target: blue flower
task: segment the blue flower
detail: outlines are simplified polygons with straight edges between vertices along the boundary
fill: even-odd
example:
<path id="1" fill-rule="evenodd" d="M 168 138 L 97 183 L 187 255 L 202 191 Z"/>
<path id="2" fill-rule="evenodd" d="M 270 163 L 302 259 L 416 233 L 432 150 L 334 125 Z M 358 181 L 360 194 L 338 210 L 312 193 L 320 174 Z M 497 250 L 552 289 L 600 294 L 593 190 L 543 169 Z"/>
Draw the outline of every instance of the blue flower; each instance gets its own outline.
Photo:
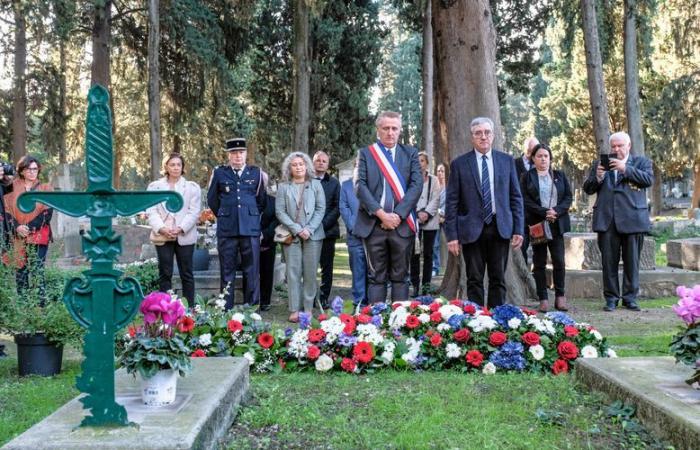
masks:
<path id="1" fill-rule="evenodd" d="M 284 333 L 285 335 L 285 337 L 289 337 L 293 334 L 293 330 L 290 328 L 286 328 Z"/>
<path id="2" fill-rule="evenodd" d="M 356 344 L 357 340 L 357 338 L 351 335 L 345 334 L 346 333 L 341 333 L 341 334 L 338 338 L 338 344 L 341 346 L 346 347 L 350 347 Z"/>
<path id="3" fill-rule="evenodd" d="M 417 298 L 416 296 L 414 300 L 419 302 L 424 305 L 431 305 L 429 304 L 433 303 L 434 299 L 433 297 L 428 295 L 423 295 L 425 296 L 418 296 Z"/>
<path id="4" fill-rule="evenodd" d="M 509 304 L 505 304 L 495 307 L 492 311 L 492 318 L 500 325 L 504 328 L 508 329 L 508 324 L 509 320 L 513 318 L 517 318 L 521 320 L 525 319 L 524 315 L 519 307 Z"/>
<path id="5" fill-rule="evenodd" d="M 498 350 L 491 354 L 489 361 L 493 363 L 496 367 L 507 370 L 512 370 L 521 371 L 525 369 L 526 361 L 523 355 L 523 347 L 521 343 L 508 341 L 504 344 Z"/>
<path id="6" fill-rule="evenodd" d="M 383 302 L 378 302 L 380 303 L 375 303 L 372 307 L 372 314 L 375 315 L 380 314 L 388 309 L 388 305 L 387 304 Z"/>
<path id="7" fill-rule="evenodd" d="M 331 304 L 331 308 L 335 315 L 338 315 L 342 313 L 344 308 L 344 304 L 343 300 L 340 296 L 336 296 L 332 302 Z"/>
<path id="8" fill-rule="evenodd" d="M 302 329 L 306 329 L 310 326 L 311 320 L 311 314 L 306 312 L 302 312 L 300 313 L 299 314 L 299 328 Z"/>
<path id="9" fill-rule="evenodd" d="M 545 317 L 549 318 L 555 323 L 560 324 L 565 326 L 568 325 L 575 325 L 576 322 L 569 316 L 565 312 L 553 311 L 545 314 Z"/>
<path id="10" fill-rule="evenodd" d="M 378 328 L 382 326 L 383 320 L 381 315 L 374 315 L 373 317 L 372 315 L 371 323 L 377 327 Z"/>
<path id="11" fill-rule="evenodd" d="M 467 316 L 464 314 L 455 314 L 450 317 L 447 322 L 451 327 L 455 330 L 461 329 L 463 327 L 463 323 Z"/>

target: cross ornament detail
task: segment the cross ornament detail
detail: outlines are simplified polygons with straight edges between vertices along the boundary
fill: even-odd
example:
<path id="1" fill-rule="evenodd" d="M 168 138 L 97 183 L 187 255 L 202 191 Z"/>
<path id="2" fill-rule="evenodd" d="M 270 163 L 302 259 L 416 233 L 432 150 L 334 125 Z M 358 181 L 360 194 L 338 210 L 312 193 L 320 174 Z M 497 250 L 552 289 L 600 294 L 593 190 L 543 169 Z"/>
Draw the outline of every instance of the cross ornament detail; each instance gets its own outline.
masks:
<path id="1" fill-rule="evenodd" d="M 90 232 L 82 237 L 83 252 L 91 262 L 91 268 L 83 272 L 83 276 L 70 279 L 65 286 L 63 300 L 72 317 L 86 330 L 83 354 L 82 373 L 77 379 L 77 389 L 86 394 L 80 399 L 85 409 L 92 411 L 82 421 L 81 426 L 129 426 L 126 409 L 115 401 L 114 362 L 114 334 L 131 321 L 139 308 L 143 295 L 139 282 L 131 277 L 122 277 L 123 273 L 112 266 L 121 251 L 121 236 L 116 235 L 112 228 L 112 219 L 117 216 L 130 216 L 162 201 L 170 212 L 176 212 L 183 207 L 182 197 L 175 191 L 115 191 L 112 183 L 113 161 L 112 138 L 112 121 L 107 88 L 95 84 L 88 93 L 88 107 L 86 121 L 86 159 L 88 186 L 86 192 L 26 192 L 19 197 L 18 208 L 26 213 L 32 211 L 38 201 L 70 216 L 76 217 L 87 215 L 92 223 Z"/>

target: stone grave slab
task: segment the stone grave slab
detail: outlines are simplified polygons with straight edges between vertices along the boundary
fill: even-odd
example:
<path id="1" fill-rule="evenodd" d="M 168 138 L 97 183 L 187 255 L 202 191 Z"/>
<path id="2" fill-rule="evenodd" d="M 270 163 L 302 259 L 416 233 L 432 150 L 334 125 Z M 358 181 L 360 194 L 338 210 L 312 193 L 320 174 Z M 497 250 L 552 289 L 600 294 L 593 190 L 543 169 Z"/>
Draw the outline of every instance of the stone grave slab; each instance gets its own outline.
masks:
<path id="1" fill-rule="evenodd" d="M 601 255 L 597 242 L 597 233 L 579 233 L 571 232 L 564 235 L 565 255 L 565 263 L 566 269 L 585 270 L 602 270 Z M 640 270 L 651 270 L 655 269 L 655 242 L 653 237 L 645 235 L 640 264 Z"/>
<path id="2" fill-rule="evenodd" d="M 668 266 L 697 271 L 700 270 L 700 238 L 686 238 L 684 239 L 675 239 L 667 241 L 666 246 Z"/>
<path id="3" fill-rule="evenodd" d="M 646 427 L 673 443 L 676 449 L 697 449 L 700 442 L 700 390 L 695 390 L 684 382 L 692 373 L 691 369 L 675 362 L 672 357 L 633 357 L 629 358 L 616 358 L 578 359 L 576 366 L 575 375 L 578 380 L 592 389 L 608 394 L 613 400 L 620 400 L 637 407 L 637 416 Z"/>
<path id="4" fill-rule="evenodd" d="M 194 449 L 215 449 L 218 441 L 230 427 L 241 404 L 247 400 L 249 388 L 249 365 L 245 358 L 193 358 L 193 371 L 189 376 L 178 380 L 176 402 L 166 407 L 148 407 L 141 404 L 139 381 L 122 369 L 116 371 L 116 400 L 126 408 L 132 426 L 120 427 L 78 427 L 85 414 L 78 396 L 55 412 L 4 446 L 2 450 L 28 450 L 137 449 L 147 450 Z"/>

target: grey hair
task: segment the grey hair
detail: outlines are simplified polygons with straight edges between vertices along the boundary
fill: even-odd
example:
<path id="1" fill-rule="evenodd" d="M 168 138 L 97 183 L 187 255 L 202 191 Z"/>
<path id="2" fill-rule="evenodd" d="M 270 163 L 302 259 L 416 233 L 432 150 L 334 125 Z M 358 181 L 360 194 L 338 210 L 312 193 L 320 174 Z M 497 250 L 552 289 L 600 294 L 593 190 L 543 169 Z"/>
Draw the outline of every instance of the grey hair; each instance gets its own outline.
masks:
<path id="1" fill-rule="evenodd" d="M 486 117 L 476 117 L 471 121 L 470 125 L 470 129 L 472 129 L 477 126 L 480 125 L 485 124 L 489 124 L 493 132 L 495 127 L 493 122 L 490 118 Z"/>
<path id="2" fill-rule="evenodd" d="M 382 120 L 386 118 L 394 119 L 398 119 L 401 125 L 402 123 L 402 115 L 399 113 L 392 111 L 383 111 L 378 114 L 378 115 L 375 121 L 375 124 L 377 128 L 379 127 Z"/>
<path id="3" fill-rule="evenodd" d="M 631 144 L 631 140 L 629 135 L 625 132 L 624 131 L 620 131 L 614 133 L 610 135 L 609 140 L 609 144 L 611 144 L 613 139 L 620 139 L 624 140 L 627 144 Z"/>
<path id="4" fill-rule="evenodd" d="M 300 152 L 292 152 L 285 158 L 282 164 L 281 173 L 282 182 L 283 181 L 287 182 L 291 180 L 290 172 L 290 168 L 292 160 L 296 158 L 302 158 L 306 165 L 306 179 L 309 180 L 314 177 L 313 164 L 310 158 L 306 153 Z"/>

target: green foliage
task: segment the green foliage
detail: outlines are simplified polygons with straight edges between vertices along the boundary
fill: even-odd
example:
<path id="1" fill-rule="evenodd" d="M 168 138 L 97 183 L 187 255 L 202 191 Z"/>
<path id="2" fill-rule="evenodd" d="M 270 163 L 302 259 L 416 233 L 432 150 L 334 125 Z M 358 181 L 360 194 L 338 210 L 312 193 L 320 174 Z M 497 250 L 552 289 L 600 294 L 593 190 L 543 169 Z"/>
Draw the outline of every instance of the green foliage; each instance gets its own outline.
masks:
<path id="1" fill-rule="evenodd" d="M 123 271 L 125 277 L 129 276 L 137 279 L 144 293 L 159 291 L 159 275 L 157 259 L 152 258 L 145 261 L 138 261 L 128 264 L 117 265 L 118 269 Z"/>
<path id="2" fill-rule="evenodd" d="M 670 346 L 670 350 L 678 362 L 682 362 L 684 364 L 692 367 L 696 367 L 696 363 L 700 357 L 700 326 L 698 323 L 691 325 L 674 336 Z"/>
<path id="3" fill-rule="evenodd" d="M 128 339 L 117 361 L 118 367 L 124 367 L 130 375 L 138 373 L 144 378 L 152 378 L 158 371 L 170 369 L 179 372 L 179 376 L 184 376 L 191 371 L 190 349 L 184 344 L 182 337 L 176 334 L 168 337 L 158 336 L 151 336 L 137 332 L 134 338 Z"/>

